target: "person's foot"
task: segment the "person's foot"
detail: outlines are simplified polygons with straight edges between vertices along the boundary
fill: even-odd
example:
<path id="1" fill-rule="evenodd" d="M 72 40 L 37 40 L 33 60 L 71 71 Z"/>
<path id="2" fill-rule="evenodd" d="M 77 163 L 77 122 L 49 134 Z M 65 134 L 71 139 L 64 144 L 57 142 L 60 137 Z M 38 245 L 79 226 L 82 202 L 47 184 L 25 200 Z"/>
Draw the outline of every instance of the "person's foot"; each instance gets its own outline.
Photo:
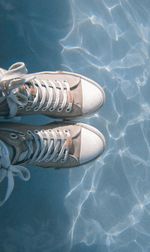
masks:
<path id="1" fill-rule="evenodd" d="M 59 123 L 55 122 L 44 126 L 37 126 L 18 124 L 9 124 L 0 123 L 0 137 L 1 141 L 5 143 L 8 147 L 10 152 L 10 159 L 12 164 L 15 165 L 25 163 L 38 166 L 46 168 L 50 167 L 57 168 L 61 168 L 78 166 L 94 159 L 100 155 L 104 151 L 105 145 L 105 139 L 103 135 L 95 128 L 91 126 L 85 124 L 79 123 L 67 123 L 69 122 Z"/>
<path id="2" fill-rule="evenodd" d="M 59 123 L 55 123 L 44 126 L 36 126 L 36 127 L 28 125 L 12 124 L 8 124 L 0 123 L 0 184 L 6 176 L 8 180 L 7 190 L 3 199 L 0 199 L 0 206 L 4 204 L 11 194 L 14 187 L 14 176 L 19 176 L 22 180 L 26 181 L 30 179 L 30 174 L 29 170 L 24 166 L 28 165 L 32 165 L 39 166 L 45 168 L 69 168 L 81 165 L 90 161 L 91 161 L 101 155 L 104 150 L 105 146 L 105 138 L 98 130 L 91 126 L 84 124 L 76 123 L 78 124 Z"/>
<path id="3" fill-rule="evenodd" d="M 30 74 L 27 74 L 27 70 L 24 64 L 19 62 L 11 66 L 8 71 L 1 69 L 0 76 L 0 86 L 1 90 L 0 105 L 0 115 L 5 116 L 25 115 L 34 114 L 43 114 L 49 116 L 61 118 L 70 118 L 82 116 L 90 114 L 96 112 L 103 104 L 105 100 L 105 95 L 104 91 L 101 86 L 92 80 L 78 74 L 70 72 L 42 72 Z"/>

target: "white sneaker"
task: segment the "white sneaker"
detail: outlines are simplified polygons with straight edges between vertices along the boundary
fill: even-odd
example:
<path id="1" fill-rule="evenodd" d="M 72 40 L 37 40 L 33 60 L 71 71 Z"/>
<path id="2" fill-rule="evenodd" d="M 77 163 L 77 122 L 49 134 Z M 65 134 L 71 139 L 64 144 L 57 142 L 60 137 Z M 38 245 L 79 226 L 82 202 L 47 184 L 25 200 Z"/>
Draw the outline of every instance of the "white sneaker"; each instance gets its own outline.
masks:
<path id="1" fill-rule="evenodd" d="M 0 201 L 0 206 L 3 205 L 10 195 L 13 189 L 14 185 L 14 176 L 17 176 L 26 181 L 30 179 L 30 174 L 29 170 L 24 166 L 28 165 L 32 165 L 39 166 L 43 168 L 67 168 L 76 167 L 83 164 L 93 160 L 102 154 L 105 148 L 105 139 L 103 135 L 95 128 L 91 126 L 84 124 L 76 123 L 78 124 L 70 123 L 72 124 L 64 123 L 55 123 L 44 126 L 36 126 L 16 124 L 5 124 L 1 123 L 0 126 L 0 180 L 1 183 L 6 176 L 8 179 L 8 187 L 4 199 Z"/>
<path id="2" fill-rule="evenodd" d="M 66 122 L 60 123 L 55 122 L 44 126 L 36 126 L 10 123 L 8 124 L 0 123 L 0 139 L 5 143 L 12 149 L 15 154 L 11 158 L 11 163 L 15 165 L 20 164 L 32 164 L 43 167 L 63 168 L 68 167 L 78 166 L 82 164 L 90 161 L 94 159 L 100 155 L 104 151 L 105 145 L 105 139 L 103 135 L 95 128 L 86 124 Z"/>
<path id="3" fill-rule="evenodd" d="M 0 100 L 0 115 L 7 116 L 23 115 L 36 114 L 43 114 L 49 116 L 60 118 L 72 118 L 87 115 L 93 113 L 99 109 L 104 103 L 105 99 L 105 95 L 104 91 L 101 86 L 92 80 L 78 74 L 70 72 L 42 72 L 30 74 L 27 74 L 27 70 L 24 63 L 19 62 L 11 66 L 8 71 L 1 69 L 0 76 L 1 97 Z"/>

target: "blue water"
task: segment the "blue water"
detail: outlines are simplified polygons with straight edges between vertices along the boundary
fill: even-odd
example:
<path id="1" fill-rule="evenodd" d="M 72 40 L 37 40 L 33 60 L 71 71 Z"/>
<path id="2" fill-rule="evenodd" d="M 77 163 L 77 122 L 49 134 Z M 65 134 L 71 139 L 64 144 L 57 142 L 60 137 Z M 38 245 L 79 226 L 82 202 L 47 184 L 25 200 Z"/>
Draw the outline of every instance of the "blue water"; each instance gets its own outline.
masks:
<path id="1" fill-rule="evenodd" d="M 104 87 L 107 99 L 103 108 L 93 116 L 82 121 L 95 126 L 105 135 L 107 142 L 107 148 L 103 156 L 92 163 L 77 169 L 57 171 L 31 168 L 31 180 L 25 183 L 16 179 L 14 192 L 4 206 L 0 208 L 0 252 L 82 252 L 150 252 L 150 246 L 150 114 L 150 63 L 149 59 L 150 53 L 150 2 L 146 0 L 62 0 L 27 1 L 7 0 L 0 0 L 0 65 L 5 68 L 17 61 L 24 61 L 30 71 L 55 70 L 69 70 L 83 74 L 95 80 Z M 52 120 L 42 117 L 34 117 L 35 124 L 43 124 Z M 32 123 L 33 117 L 16 119 L 23 122 Z"/>

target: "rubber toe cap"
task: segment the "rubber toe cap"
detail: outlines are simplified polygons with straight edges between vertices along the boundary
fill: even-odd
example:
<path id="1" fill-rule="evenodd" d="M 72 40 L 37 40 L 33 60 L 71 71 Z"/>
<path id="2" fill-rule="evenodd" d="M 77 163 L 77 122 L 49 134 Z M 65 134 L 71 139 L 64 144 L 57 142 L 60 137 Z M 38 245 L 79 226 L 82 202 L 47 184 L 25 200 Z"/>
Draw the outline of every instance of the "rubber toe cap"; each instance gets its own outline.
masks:
<path id="1" fill-rule="evenodd" d="M 86 80 L 82 79 L 82 110 L 83 114 L 87 114 L 95 112 L 97 110 L 104 104 L 105 100 L 105 94 L 102 88 L 97 85 L 95 85 L 92 83 Z"/>
<path id="2" fill-rule="evenodd" d="M 81 133 L 81 140 L 80 157 L 80 161 L 79 159 L 80 164 L 82 164 L 90 161 L 94 159 L 102 154 L 105 148 L 105 139 L 103 135 L 96 129 L 95 128 L 96 133 L 93 131 L 86 128 L 82 128 Z"/>

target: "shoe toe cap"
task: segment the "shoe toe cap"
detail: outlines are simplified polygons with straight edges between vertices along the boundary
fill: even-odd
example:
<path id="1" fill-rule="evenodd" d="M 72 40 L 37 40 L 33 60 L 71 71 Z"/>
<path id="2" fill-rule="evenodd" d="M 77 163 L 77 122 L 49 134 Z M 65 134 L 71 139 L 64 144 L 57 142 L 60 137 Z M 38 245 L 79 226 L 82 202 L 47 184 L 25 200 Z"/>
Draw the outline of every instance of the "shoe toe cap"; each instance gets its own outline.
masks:
<path id="1" fill-rule="evenodd" d="M 86 128 L 83 127 L 81 131 L 81 140 L 80 157 L 80 161 L 79 159 L 80 164 L 82 164 L 90 161 L 94 159 L 102 154 L 105 148 L 105 139 L 103 135 L 96 129 L 92 127 L 89 127 L 93 130 Z"/>
<path id="2" fill-rule="evenodd" d="M 95 112 L 98 109 L 102 106 L 105 101 L 105 94 L 102 88 L 99 86 L 87 80 L 82 79 L 82 110 L 83 114 L 87 114 Z"/>

